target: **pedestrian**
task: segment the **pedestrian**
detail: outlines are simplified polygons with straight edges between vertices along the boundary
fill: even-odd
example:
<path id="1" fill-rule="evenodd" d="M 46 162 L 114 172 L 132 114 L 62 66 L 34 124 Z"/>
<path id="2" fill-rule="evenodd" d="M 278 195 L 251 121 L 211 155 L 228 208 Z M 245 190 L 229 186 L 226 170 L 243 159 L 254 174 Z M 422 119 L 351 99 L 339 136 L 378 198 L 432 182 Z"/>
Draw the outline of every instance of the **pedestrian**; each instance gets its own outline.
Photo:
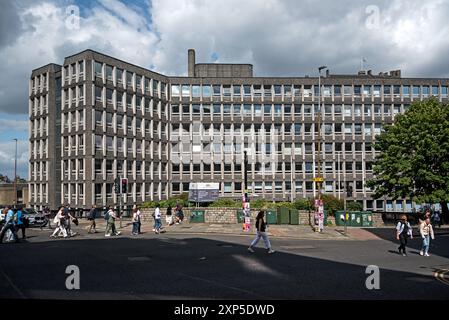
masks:
<path id="1" fill-rule="evenodd" d="M 404 214 L 399 218 L 402 220 L 398 222 L 398 223 L 396 227 L 396 239 L 400 241 L 400 245 L 398 249 L 399 250 L 399 254 L 403 254 L 402 255 L 407 257 L 406 248 L 408 237 L 413 238 L 412 228 L 411 228 L 410 224 L 407 220 L 407 216 Z"/>
<path id="2" fill-rule="evenodd" d="M 53 233 L 50 237 L 54 238 L 62 234 L 63 237 L 66 238 L 68 237 L 67 231 L 65 226 L 66 226 L 65 218 L 64 213 L 64 206 L 61 206 L 58 211 L 53 221 L 54 224 L 56 224 L 56 227 Z"/>
<path id="3" fill-rule="evenodd" d="M 2 243 L 5 236 L 5 235 L 8 231 L 9 230 L 12 234 L 13 239 L 16 243 L 19 242 L 19 238 L 18 238 L 16 230 L 17 216 L 11 208 L 7 207 L 3 208 L 3 213 L 7 213 L 5 215 L 5 223 L 0 233 L 0 243 Z"/>
<path id="4" fill-rule="evenodd" d="M 46 224 L 48 224 L 48 228 L 51 229 L 52 229 L 51 224 L 51 212 L 48 206 L 47 206 L 43 209 L 42 214 L 42 215 L 44 219 L 46 222 L 45 224 L 41 224 L 40 228 L 42 231 Z"/>
<path id="5" fill-rule="evenodd" d="M 115 223 L 116 218 L 117 220 L 117 215 L 115 210 L 110 205 L 109 210 L 107 213 L 107 225 L 105 235 L 107 237 L 111 237 L 111 231 L 113 235 L 120 235 L 121 233 L 116 230 Z"/>
<path id="6" fill-rule="evenodd" d="M 17 217 L 16 232 L 17 232 L 17 234 L 20 229 L 22 232 L 22 239 L 26 239 L 25 231 L 26 227 L 25 222 L 26 218 L 23 213 L 23 209 L 19 207 L 16 213 Z"/>
<path id="7" fill-rule="evenodd" d="M 431 216 L 432 221 L 435 226 L 438 225 L 439 228 L 441 228 L 441 221 L 440 212 L 438 211 L 434 211 L 434 212 Z"/>
<path id="8" fill-rule="evenodd" d="M 98 232 L 96 228 L 96 223 L 95 218 L 96 220 L 97 210 L 96 205 L 93 205 L 90 211 L 89 211 L 87 219 L 90 221 L 90 224 L 88 232 L 90 234 L 93 228 L 94 232 L 95 233 L 97 233 Z"/>
<path id="9" fill-rule="evenodd" d="M 139 233 L 139 220 L 140 218 L 138 214 L 138 209 L 136 208 L 133 209 L 132 223 L 133 227 L 132 228 L 132 235 L 138 235 Z"/>
<path id="10" fill-rule="evenodd" d="M 141 234 L 141 224 L 142 226 L 141 219 L 141 212 L 139 207 L 136 207 L 137 211 L 138 223 L 137 222 L 138 228 L 138 234 Z"/>
<path id="11" fill-rule="evenodd" d="M 155 233 L 158 234 L 160 233 L 161 225 L 162 227 L 161 220 L 160 206 L 161 205 L 157 204 L 154 214 L 155 224 Z"/>
<path id="12" fill-rule="evenodd" d="M 172 210 L 171 205 L 168 205 L 166 213 L 166 220 L 167 226 L 171 226 L 173 223 Z"/>
<path id="13" fill-rule="evenodd" d="M 430 218 L 427 218 L 420 226 L 420 234 L 423 240 L 422 248 L 419 255 L 428 257 L 430 256 L 428 253 L 430 245 L 430 239 L 431 237 L 433 241 L 434 239 L 434 233 L 432 225 L 430 222 Z"/>
<path id="14" fill-rule="evenodd" d="M 77 235 L 73 232 L 71 228 L 71 222 L 75 220 L 75 218 L 71 215 L 70 211 L 71 211 L 70 205 L 67 203 L 64 208 L 63 211 L 65 226 L 65 227 L 67 234 L 69 237 Z"/>
<path id="15" fill-rule="evenodd" d="M 248 248 L 248 252 L 254 253 L 253 247 L 256 246 L 260 239 L 262 238 L 264 242 L 265 247 L 268 253 L 272 254 L 276 251 L 272 250 L 271 245 L 266 232 L 267 225 L 265 221 L 264 220 L 265 213 L 262 209 L 258 214 L 256 218 L 256 228 L 257 232 L 256 236 Z"/>

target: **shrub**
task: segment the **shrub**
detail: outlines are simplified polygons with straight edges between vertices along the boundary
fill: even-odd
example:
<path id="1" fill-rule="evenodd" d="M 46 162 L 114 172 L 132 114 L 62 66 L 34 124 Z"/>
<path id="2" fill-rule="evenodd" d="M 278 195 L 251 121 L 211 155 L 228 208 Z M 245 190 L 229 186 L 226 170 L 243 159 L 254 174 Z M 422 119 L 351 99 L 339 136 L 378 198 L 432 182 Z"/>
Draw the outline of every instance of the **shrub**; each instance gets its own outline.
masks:
<path id="1" fill-rule="evenodd" d="M 311 203 L 309 199 L 298 199 L 294 201 L 293 205 L 296 209 L 301 210 L 311 210 L 312 208 Z"/>
<path id="2" fill-rule="evenodd" d="M 353 201 L 347 203 L 347 210 L 350 211 L 361 211 L 363 210 L 363 206 L 360 203 Z"/>
<path id="3" fill-rule="evenodd" d="M 209 207 L 221 207 L 226 208 L 224 207 L 233 208 L 238 208 L 242 206 L 242 203 L 238 201 L 231 199 L 221 198 L 216 200 L 209 205 Z"/>

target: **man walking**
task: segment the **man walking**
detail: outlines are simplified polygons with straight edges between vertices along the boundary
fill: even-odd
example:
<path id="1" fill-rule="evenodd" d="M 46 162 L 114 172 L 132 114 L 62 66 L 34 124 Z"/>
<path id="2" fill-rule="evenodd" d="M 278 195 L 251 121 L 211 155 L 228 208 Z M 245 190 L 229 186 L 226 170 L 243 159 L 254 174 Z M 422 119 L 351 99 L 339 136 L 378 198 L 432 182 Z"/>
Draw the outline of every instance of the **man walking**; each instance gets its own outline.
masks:
<path id="1" fill-rule="evenodd" d="M 7 207 L 6 206 L 3 210 L 3 212 L 7 214 L 6 215 L 5 220 L 6 222 L 2 229 L 0 233 L 0 243 L 3 242 L 4 237 L 8 230 L 10 230 L 13 236 L 13 238 L 16 243 L 20 241 L 19 240 L 16 231 L 16 226 L 15 226 L 17 218 L 16 214 L 15 214 L 11 208 Z"/>
<path id="2" fill-rule="evenodd" d="M 18 208 L 17 212 L 16 213 L 17 218 L 16 231 L 17 233 L 20 229 L 22 232 L 22 239 L 26 239 L 25 231 L 26 227 L 24 222 L 25 218 L 23 214 L 22 208 Z"/>
<path id="3" fill-rule="evenodd" d="M 97 213 L 97 210 L 96 205 L 93 205 L 91 209 L 88 214 L 88 219 L 91 223 L 88 232 L 90 234 L 93 228 L 95 234 L 96 233 L 97 233 L 96 227 L 96 223 L 95 221 Z"/>
<path id="4" fill-rule="evenodd" d="M 109 208 L 109 210 L 107 213 L 107 221 L 108 221 L 105 234 L 106 237 L 111 237 L 111 231 L 113 235 L 120 235 L 121 233 L 116 230 L 115 223 L 116 218 L 117 220 L 117 215 L 115 211 L 111 205 Z"/>

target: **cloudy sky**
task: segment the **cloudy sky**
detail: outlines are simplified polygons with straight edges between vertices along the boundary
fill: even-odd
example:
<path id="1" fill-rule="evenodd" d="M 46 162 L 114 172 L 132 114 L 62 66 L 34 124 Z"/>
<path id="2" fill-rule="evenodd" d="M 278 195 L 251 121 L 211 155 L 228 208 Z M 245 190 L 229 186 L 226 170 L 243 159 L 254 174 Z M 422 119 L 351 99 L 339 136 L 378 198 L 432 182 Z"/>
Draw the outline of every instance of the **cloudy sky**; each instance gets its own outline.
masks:
<path id="1" fill-rule="evenodd" d="M 29 77 L 31 70 L 51 62 L 62 64 L 64 57 L 90 48 L 168 75 L 185 75 L 187 70 L 187 48 L 196 48 L 198 62 L 253 63 L 256 76 L 294 76 L 315 75 L 317 66 L 324 64 L 334 73 L 353 73 L 358 71 L 361 57 L 367 58 L 366 68 L 378 72 L 401 68 L 405 77 L 449 77 L 449 22 L 449 0 L 382 0 L 324 0 L 135 0 L 131 1 L 105 0 L 1 0 L 0 5 L 0 95 L 0 172 L 13 177 L 14 147 L 13 138 L 18 137 L 19 175 L 27 177 L 28 142 L 27 101 Z M 79 11 L 79 20 L 72 14 Z"/>

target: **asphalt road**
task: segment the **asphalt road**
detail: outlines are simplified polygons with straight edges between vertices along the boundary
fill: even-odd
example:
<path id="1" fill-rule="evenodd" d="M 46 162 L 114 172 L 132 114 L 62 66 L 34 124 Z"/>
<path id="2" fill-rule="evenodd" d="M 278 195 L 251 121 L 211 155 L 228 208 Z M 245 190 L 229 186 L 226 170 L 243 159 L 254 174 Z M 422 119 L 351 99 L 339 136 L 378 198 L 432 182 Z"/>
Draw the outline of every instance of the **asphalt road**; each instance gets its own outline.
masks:
<path id="1" fill-rule="evenodd" d="M 397 254 L 397 244 L 391 240 L 392 229 L 371 229 L 381 240 L 359 241 L 327 241 L 271 239 L 275 254 L 267 254 L 260 243 L 255 254 L 248 253 L 246 249 L 252 236 L 237 236 L 164 234 L 158 235 L 149 233 L 136 237 L 124 236 L 105 238 L 103 234 L 87 235 L 82 234 L 71 239 L 48 240 L 49 231 L 32 230 L 27 233 L 31 236 L 25 243 L 0 245 L 0 298 L 91 299 L 415 299 L 449 299 L 449 274 L 442 280 L 437 280 L 434 273 L 449 269 L 449 230 L 438 233 L 437 238 L 432 244 L 431 257 L 425 258 L 418 254 L 420 239 L 411 240 L 408 258 Z M 67 290 L 65 284 L 67 275 L 65 271 L 68 265 L 76 265 L 80 271 L 80 290 Z M 368 290 L 364 284 L 368 276 L 365 272 L 368 265 L 377 265 L 380 269 L 380 289 Z"/>

